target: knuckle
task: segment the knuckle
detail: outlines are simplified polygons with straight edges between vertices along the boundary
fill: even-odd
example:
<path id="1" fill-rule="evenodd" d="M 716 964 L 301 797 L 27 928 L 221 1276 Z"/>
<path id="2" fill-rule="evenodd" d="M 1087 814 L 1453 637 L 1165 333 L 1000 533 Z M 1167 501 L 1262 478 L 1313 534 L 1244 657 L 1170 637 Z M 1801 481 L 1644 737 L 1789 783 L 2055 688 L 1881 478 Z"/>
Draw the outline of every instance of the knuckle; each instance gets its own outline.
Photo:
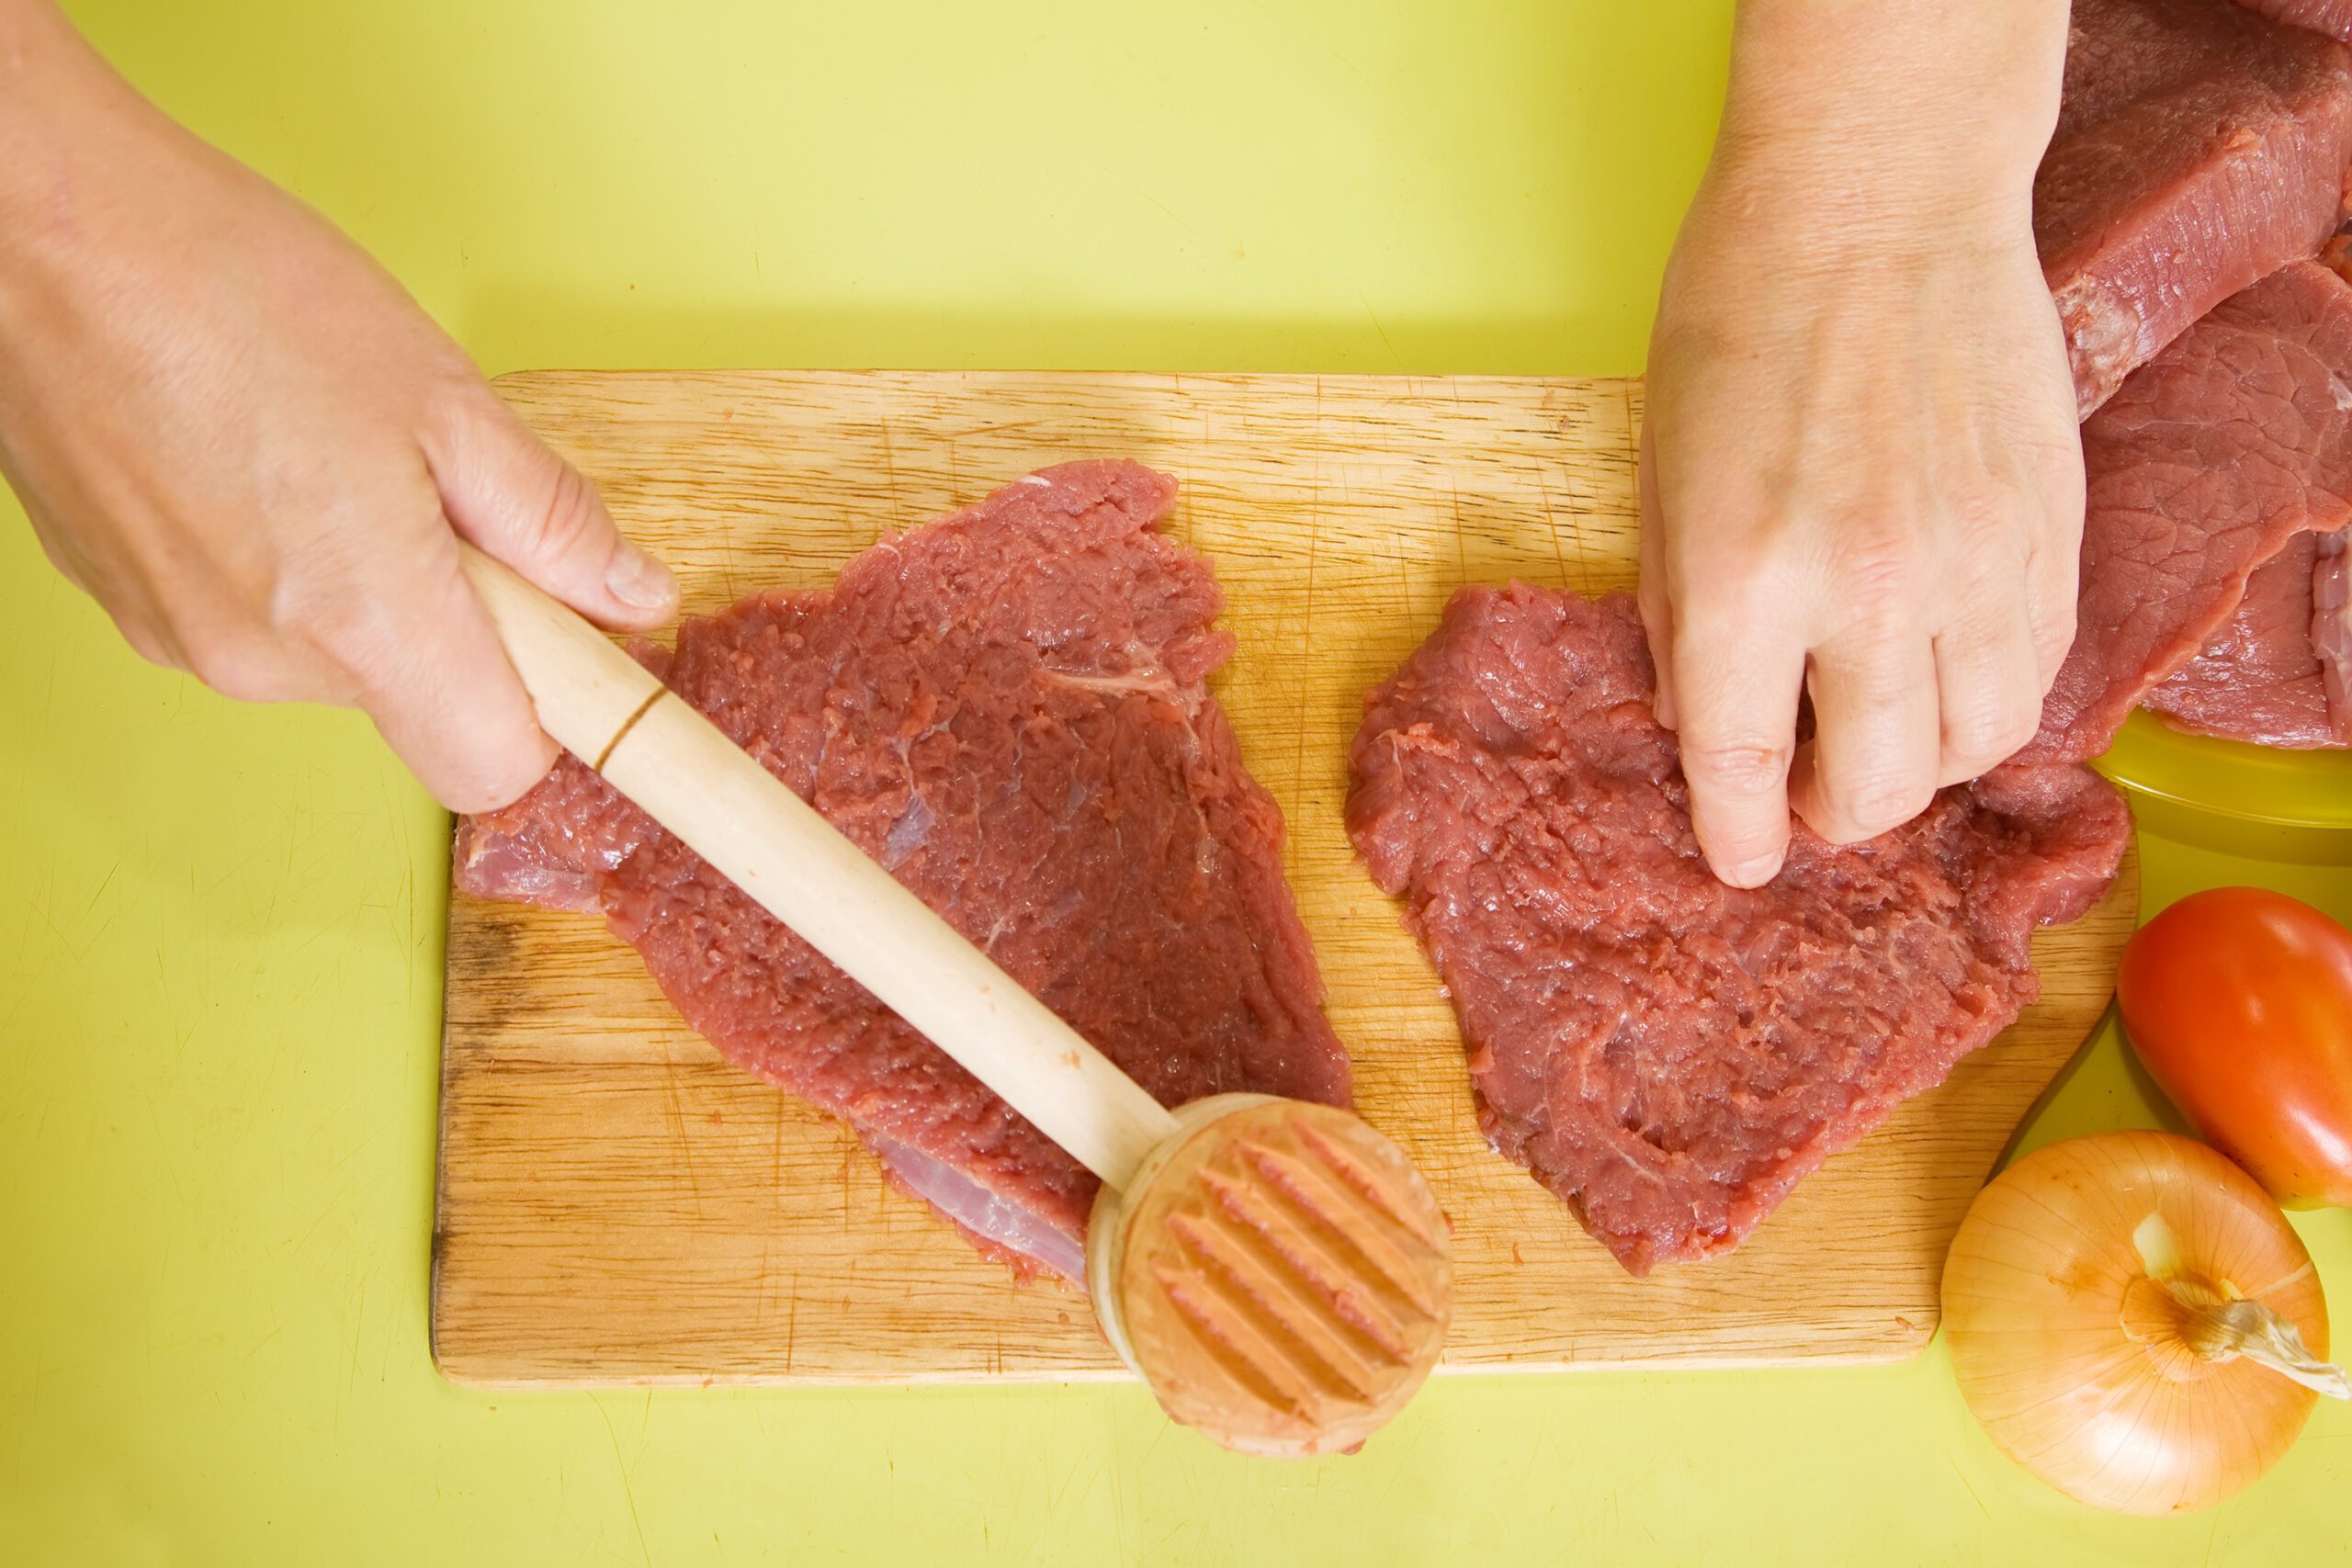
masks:
<path id="1" fill-rule="evenodd" d="M 1863 529 L 1850 548 L 1844 575 L 1845 609 L 1857 626 L 1872 628 L 1890 628 L 1909 624 L 1924 575 L 1918 553 L 1910 538 L 1899 530 L 1881 525 Z"/>
<path id="2" fill-rule="evenodd" d="M 562 557 L 573 551 L 588 539 L 596 518 L 593 494 L 584 479 L 569 463 L 555 462 L 545 497 L 526 528 L 526 547 L 543 558 Z"/>
<path id="3" fill-rule="evenodd" d="M 1833 819 L 1851 837 L 1870 838 L 1910 820 L 1928 807 L 1935 791 L 1931 779 L 1875 774 L 1845 785 L 1832 781 L 1824 789 Z"/>
<path id="4" fill-rule="evenodd" d="M 266 613 L 269 624 L 280 633 L 323 645 L 341 633 L 347 622 L 356 599 L 342 573 L 329 573 L 315 567 L 291 564 L 280 570 L 268 590 Z"/>
<path id="5" fill-rule="evenodd" d="M 2035 638 L 2039 651 L 2054 660 L 2062 657 L 2074 647 L 2077 632 L 2077 612 L 2074 601 L 2070 598 L 2061 605 L 2053 606 L 2040 617 L 2035 627 Z"/>
<path id="6" fill-rule="evenodd" d="M 2038 703 L 2032 709 L 2010 705 L 1963 716 L 1954 724 L 1946 748 L 1953 771 L 1962 771 L 1970 777 L 2005 760 L 2030 740 L 2039 724 Z"/>
<path id="7" fill-rule="evenodd" d="M 1781 587 L 1781 574 L 1767 554 L 1751 547 L 1727 547 L 1720 556 L 1708 561 L 1702 570 L 1689 573 L 1679 584 L 1659 583 L 1657 600 L 1675 631 L 1678 657 L 1687 654 L 1701 663 L 1712 664 L 1751 641 L 1758 628 L 1789 619 L 1790 594 Z"/>
<path id="8" fill-rule="evenodd" d="M 189 645 L 188 669 L 206 685 L 226 696 L 242 701 L 266 702 L 287 700 L 297 694 L 297 684 L 274 649 L 259 639 L 243 637 L 200 638 Z"/>
<path id="9" fill-rule="evenodd" d="M 1714 588 L 1724 600 L 1738 605 L 1747 602 L 1779 576 L 1799 532 L 1797 520 L 1780 510 L 1742 505 L 1733 502 L 1719 509 L 1726 515 L 1749 517 L 1747 525 L 1693 540 L 1688 565 L 1697 585 Z"/>
<path id="10" fill-rule="evenodd" d="M 400 632 L 391 608 L 381 592 L 366 590 L 345 572 L 291 571 L 281 579 L 270 603 L 273 624 L 285 635 L 314 649 L 334 665 L 347 671 L 360 671 L 396 643 Z"/>
<path id="11" fill-rule="evenodd" d="M 2021 525 L 2036 507 L 2021 486 L 1989 477 L 1980 481 L 1961 485 L 1949 492 L 1945 502 L 1962 537 L 1973 543 L 2009 543 L 2017 540 L 2025 531 Z"/>
<path id="12" fill-rule="evenodd" d="M 1764 795 L 1781 785 L 1788 773 L 1793 749 L 1793 739 L 1777 741 L 1752 737 L 1734 737 L 1722 739 L 1684 740 L 1681 755 L 1686 778 L 1713 792 L 1742 795 Z"/>
<path id="13" fill-rule="evenodd" d="M 475 758 L 465 777 L 450 784 L 439 792 L 443 805 L 458 813 L 479 813 L 503 808 L 530 791 L 545 776 L 553 759 L 549 744 L 535 736 L 516 737 L 515 742 Z"/>

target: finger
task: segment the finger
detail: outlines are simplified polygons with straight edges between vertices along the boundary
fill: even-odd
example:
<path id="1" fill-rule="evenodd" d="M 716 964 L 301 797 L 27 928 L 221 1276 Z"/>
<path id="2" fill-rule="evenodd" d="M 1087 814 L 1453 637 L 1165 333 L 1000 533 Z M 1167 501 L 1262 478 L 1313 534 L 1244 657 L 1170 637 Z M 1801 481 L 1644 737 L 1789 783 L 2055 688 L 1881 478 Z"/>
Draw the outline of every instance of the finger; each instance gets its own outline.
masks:
<path id="1" fill-rule="evenodd" d="M 397 576 L 356 607 L 349 639 L 340 654 L 356 683 L 356 698 L 390 746 L 442 804 L 456 812 L 480 812 L 506 805 L 528 790 L 551 767 L 559 748 L 539 730 L 530 700 L 504 653 L 487 611 L 466 582 L 453 545 L 394 568 Z"/>
<path id="2" fill-rule="evenodd" d="M 2047 693 L 2075 641 L 2082 541 L 2086 508 L 2086 475 L 2079 442 L 2068 441 L 2042 470 L 2042 527 L 2026 560 L 2026 608 L 2041 691 Z"/>
<path id="3" fill-rule="evenodd" d="M 1790 829 L 1787 786 L 1804 664 L 1803 648 L 1795 636 L 1746 615 L 1709 615 L 1686 604 L 1677 626 L 1673 664 L 1679 709 L 1681 763 L 1689 787 L 1694 831 L 1715 875 L 1733 886 L 1758 886 L 1777 874 L 1786 852 Z"/>
<path id="4" fill-rule="evenodd" d="M 1941 748 L 1936 671 L 1931 642 L 1924 636 L 1883 636 L 1855 632 L 1816 649 L 1808 682 L 1815 720 L 1815 739 L 1792 782 L 1791 799 L 1797 812 L 1822 839 L 1837 844 L 1858 842 L 1905 822 L 1926 807 L 1935 789 Z"/>
<path id="5" fill-rule="evenodd" d="M 1993 600 L 1981 624 L 1951 627 L 1933 643 L 1941 751 L 1935 782 L 1940 786 L 1974 779 L 2002 761 L 2030 739 L 2038 725 L 2043 687 L 2032 626 L 2023 596 L 2013 592 Z"/>
<path id="6" fill-rule="evenodd" d="M 668 569 L 623 537 L 593 486 L 541 442 L 487 389 L 481 389 L 424 441 L 444 511 L 459 533 L 555 596 L 605 625 L 641 627 L 658 625 L 676 611 L 677 585 Z"/>
<path id="7" fill-rule="evenodd" d="M 2038 694 L 2046 694 L 2074 644 L 2076 631 L 2079 577 L 2079 525 L 2051 548 L 2037 550 L 2028 560 L 2025 602 L 2029 636 L 2035 660 Z"/>
<path id="8" fill-rule="evenodd" d="M 1638 603 L 1655 667 L 1653 712 L 1658 723 L 1670 730 L 1678 725 L 1672 681 L 1673 614 L 1665 569 L 1661 512 L 1658 502 L 1650 429 L 1645 423 L 1640 440 L 1638 491 L 1640 505 Z"/>

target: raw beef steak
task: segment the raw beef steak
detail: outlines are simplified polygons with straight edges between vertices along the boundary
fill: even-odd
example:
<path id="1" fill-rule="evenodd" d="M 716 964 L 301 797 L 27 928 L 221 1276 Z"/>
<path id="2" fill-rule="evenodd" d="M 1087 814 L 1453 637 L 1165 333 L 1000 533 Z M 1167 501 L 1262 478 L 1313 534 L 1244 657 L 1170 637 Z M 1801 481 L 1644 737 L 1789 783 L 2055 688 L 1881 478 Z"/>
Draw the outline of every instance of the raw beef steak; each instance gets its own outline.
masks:
<path id="1" fill-rule="evenodd" d="M 2120 797 L 2085 768 L 2002 769 L 1973 786 L 1944 789 L 1918 819 L 1864 845 L 1833 849 L 1800 829 L 1781 874 L 1758 890 L 1730 889 L 1710 874 L 1692 835 L 1675 739 L 1651 715 L 1652 666 L 1633 599 L 1622 593 L 1596 602 L 1515 584 L 1459 592 L 1436 633 L 1372 697 L 1353 750 L 1348 828 L 1380 887 L 1405 896 L 1407 922 L 1433 956 L 1462 1022 L 1482 1126 L 1501 1154 L 1528 1167 L 1632 1272 L 1732 1249 L 1808 1174 L 2007 1025 L 2040 991 L 2028 944 L 2037 925 L 2076 918 L 2109 886 L 2129 836 Z"/>
<path id="2" fill-rule="evenodd" d="M 1206 561 L 1154 530 L 1172 502 L 1173 481 L 1132 463 L 1095 461 L 1049 468 L 854 558 L 831 591 L 772 591 L 682 627 L 666 682 L 1167 1104 L 1241 1089 L 1348 1104 L 1350 1063 L 1320 1010 L 1321 981 L 1279 863 L 1283 828 L 1279 807 L 1245 770 L 1232 728 L 1203 682 L 1231 652 L 1231 637 L 1211 627 L 1222 602 Z M 459 885 L 470 892 L 604 913 L 681 1011 L 728 1059 L 845 1119 L 904 1185 L 983 1244 L 1075 1280 L 1095 1179 L 1000 1100 L 569 757 L 516 806 L 461 823 L 457 846 Z"/>
<path id="3" fill-rule="evenodd" d="M 2344 746 L 2351 739 L 2333 710 L 2315 635 L 2314 584 L 2323 566 L 2322 547 L 2338 545 L 2344 536 L 2305 533 L 2250 576 L 2243 599 L 2221 632 L 2189 663 L 2149 692 L 2144 703 L 2177 728 L 2257 744 L 2299 749 Z"/>
<path id="4" fill-rule="evenodd" d="M 2336 224 L 2352 143 L 2352 50 L 2318 35 L 2271 24 L 2224 0 L 2075 0 L 2059 122 L 2036 178 L 2033 219 L 2039 253 L 2066 332 L 2080 411 L 2086 415 L 2108 399 L 2132 368 L 2147 361 L 2214 306 L 2288 262 L 2314 255 Z"/>
<path id="5" fill-rule="evenodd" d="M 2138 373 L 2083 428 L 2087 488 L 2075 640 L 2045 701 L 2041 730 L 2018 761 L 2083 761 L 2104 751 L 2132 707 L 2218 636 L 2245 594 L 2249 577 L 2305 531 L 2335 532 L 2352 516 L 2352 287 L 2322 265 L 2301 261 L 2231 298 Z"/>
<path id="6" fill-rule="evenodd" d="M 2352 0 L 2238 0 L 2248 8 L 2284 23 L 2314 30 L 2342 40 L 2352 41 Z"/>

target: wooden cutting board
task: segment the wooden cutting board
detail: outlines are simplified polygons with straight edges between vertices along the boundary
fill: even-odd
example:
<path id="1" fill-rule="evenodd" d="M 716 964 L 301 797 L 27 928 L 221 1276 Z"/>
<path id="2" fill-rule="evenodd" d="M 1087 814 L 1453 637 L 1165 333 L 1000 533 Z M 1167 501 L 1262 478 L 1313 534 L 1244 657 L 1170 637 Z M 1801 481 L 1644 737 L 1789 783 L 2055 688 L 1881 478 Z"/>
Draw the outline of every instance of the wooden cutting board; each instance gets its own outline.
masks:
<path id="1" fill-rule="evenodd" d="M 601 489 L 624 528 L 679 568 L 688 613 L 707 613 L 763 586 L 827 581 L 849 554 L 1046 464 L 1082 456 L 1133 456 L 1181 479 L 1174 532 L 1215 559 L 1240 649 L 1217 685 L 1253 771 L 1280 799 L 1291 829 L 1285 865 L 1321 957 L 1334 1024 L 1354 1052 L 1362 1111 L 1414 1154 L 1454 1221 L 1459 1294 L 1448 1364 L 1480 1368 L 1896 1359 L 1919 1350 L 1936 1325 L 1939 1268 L 1951 1234 L 2018 1121 L 2102 1013 L 2136 907 L 2136 865 L 2093 914 L 2037 942 L 2045 998 L 1999 1040 L 1804 1185 L 1731 1257 L 1633 1280 L 1520 1169 L 1491 1153 L 1476 1130 L 1456 1028 L 1430 968 L 1354 860 L 1340 824 L 1345 754 L 1364 693 L 1429 632 L 1457 585 L 1516 578 L 1596 593 L 1634 582 L 1634 441 L 1642 389 L 1629 381 L 1069 374 L 781 373 L 526 375 L 503 379 L 502 392 Z M 435 1359 L 452 1379 L 495 1384 L 1058 1379 L 1119 1375 L 1081 1297 L 1053 1284 L 1022 1286 L 884 1181 L 848 1134 L 793 1099 L 735 1071 L 680 1022 L 629 951 L 594 919 L 451 898 L 433 1321 Z"/>

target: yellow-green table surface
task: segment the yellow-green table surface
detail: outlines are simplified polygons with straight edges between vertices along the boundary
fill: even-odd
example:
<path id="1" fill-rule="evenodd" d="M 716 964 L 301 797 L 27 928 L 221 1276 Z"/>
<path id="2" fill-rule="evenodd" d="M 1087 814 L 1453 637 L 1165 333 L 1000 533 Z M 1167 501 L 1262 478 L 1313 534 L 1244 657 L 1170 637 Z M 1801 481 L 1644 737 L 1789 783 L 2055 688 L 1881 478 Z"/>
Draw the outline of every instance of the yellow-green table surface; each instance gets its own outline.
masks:
<path id="1" fill-rule="evenodd" d="M 1167 1562 L 2308 1563 L 2352 1556 L 2352 1410 L 2327 1406 L 2274 1474 L 2232 1506 L 2177 1522 L 2109 1519 L 2069 1505 L 2000 1458 L 1961 1405 L 1940 1342 L 1912 1364 L 1863 1370 L 1442 1378 L 1360 1457 L 1304 1465 L 1243 1461 L 1166 1426 L 1138 1387 L 479 1393 L 445 1385 L 427 1359 L 426 1306 L 447 821 L 351 715 L 234 706 L 140 662 L 44 564 L 11 506 L 0 546 L 0 1563 Z M 1662 260 L 1706 152 L 1724 73 L 1729 0 L 1326 0 L 539 3 L 121 0 L 74 7 L 98 44 L 164 107 L 311 200 L 378 254 L 492 372 L 531 366 L 1110 367 L 1160 369 L 1620 373 L 1637 371 Z M 2161 1119 L 2109 1028 L 2031 1126 L 2030 1140 Z M 2149 838 L 2150 907 L 2207 884 L 2264 881 L 2352 915 L 2352 874 L 2232 860 Z M 2352 1330 L 2352 1213 L 2299 1220 Z"/>

